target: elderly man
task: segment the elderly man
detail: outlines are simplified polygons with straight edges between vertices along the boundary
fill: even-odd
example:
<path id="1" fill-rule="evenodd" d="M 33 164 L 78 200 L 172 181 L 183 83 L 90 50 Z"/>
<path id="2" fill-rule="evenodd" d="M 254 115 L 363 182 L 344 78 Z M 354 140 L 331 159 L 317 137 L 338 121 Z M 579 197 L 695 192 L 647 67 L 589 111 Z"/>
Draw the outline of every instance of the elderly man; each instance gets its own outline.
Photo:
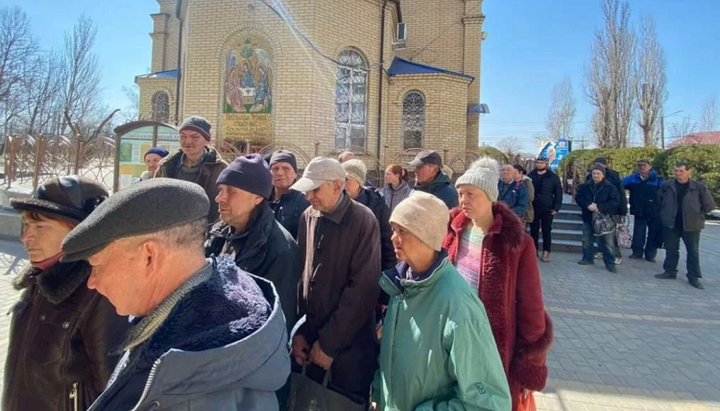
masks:
<path id="1" fill-rule="evenodd" d="M 443 172 L 443 165 L 441 156 L 437 151 L 429 150 L 419 152 L 414 160 L 407 165 L 415 167 L 416 181 L 415 190 L 422 191 L 434 195 L 443 201 L 450 210 L 458 206 L 458 194 L 449 176 Z"/>
<path id="2" fill-rule="evenodd" d="M 192 409 L 213 410 L 223 409 L 278 410 L 276 392 L 286 381 L 289 371 L 286 330 L 277 295 L 271 283 L 238 269 L 230 258 L 205 259 L 203 245 L 209 202 L 203 190 L 195 184 L 171 179 L 155 179 L 122 190 L 103 203 L 68 235 L 63 243 L 64 261 L 88 260 L 93 269 L 87 285 L 108 298 L 119 314 L 134 316 L 134 325 L 120 348 L 124 353 L 108 386 L 89 410 L 95 411 L 163 409 L 171 411 Z"/>
<path id="3" fill-rule="evenodd" d="M 215 148 L 209 146 L 211 139 L 211 125 L 204 117 L 192 116 L 186 119 L 181 126 L 179 139 L 181 147 L 179 151 L 165 158 L 160 165 L 154 177 L 163 177 L 192 182 L 200 185 L 205 191 L 208 198 L 213 199 L 219 194 L 216 183 L 219 173 L 229 165 L 222 158 Z M 211 202 L 208 219 L 210 223 L 215 223 L 218 218 L 218 210 L 216 202 Z"/>
<path id="4" fill-rule="evenodd" d="M 700 281 L 702 277 L 700 265 L 699 245 L 701 232 L 704 228 L 706 215 L 715 209 L 715 203 L 706 185 L 701 182 L 691 179 L 691 167 L 689 163 L 681 161 L 675 164 L 674 173 L 675 179 L 666 181 L 661 185 L 658 196 L 661 210 L 660 215 L 661 222 L 664 227 L 664 240 L 666 252 L 666 258 L 663 266 L 664 272 L 654 277 L 660 279 L 676 279 L 679 260 L 679 253 L 680 239 L 684 242 L 687 253 L 687 278 L 690 285 L 701 290 L 705 288 Z"/>
<path id="5" fill-rule="evenodd" d="M 527 211 L 529 200 L 529 195 L 527 189 L 524 184 L 518 184 L 516 178 L 519 173 L 511 164 L 502 165 L 500 177 L 498 184 L 498 188 L 499 194 L 498 201 L 501 201 L 508 205 L 515 214 L 523 220 Z"/>
<path id="6" fill-rule="evenodd" d="M 267 165 L 259 154 L 237 157 L 220 175 L 217 181 L 220 192 L 215 200 L 219 206 L 221 222 L 216 223 L 212 228 L 206 246 L 206 256 L 228 254 L 232 256 L 237 266 L 245 271 L 253 273 L 270 281 L 274 284 L 278 292 L 288 326 L 292 327 L 296 321 L 297 287 L 301 270 L 297 243 L 287 231 L 276 221 L 267 201 L 272 190 L 272 177 Z"/>
<path id="7" fill-rule="evenodd" d="M 165 149 L 161 147 L 154 147 L 149 149 L 148 149 L 144 156 L 144 162 L 147 166 L 147 170 L 142 173 L 140 177 L 140 181 L 145 181 L 153 178 L 159 166 L 161 160 L 169 155 L 169 152 Z"/>
<path id="8" fill-rule="evenodd" d="M 634 217 L 634 226 L 632 242 L 632 253 L 629 258 L 634 259 L 644 259 L 654 263 L 658 248 L 662 242 L 662 224 L 659 219 L 660 213 L 660 205 L 658 199 L 658 193 L 663 180 L 652 168 L 648 160 L 638 160 L 636 164 L 637 172 L 623 178 L 622 183 L 624 189 L 630 191 L 630 212 Z"/>
<path id="9" fill-rule="evenodd" d="M 269 162 L 270 170 L 272 174 L 272 183 L 273 189 L 270 206 L 274 212 L 276 220 L 297 240 L 299 219 L 302 213 L 309 207 L 309 203 L 305 198 L 303 194 L 298 191 L 289 188 L 297 181 L 297 164 L 295 156 L 291 152 L 280 150 L 272 154 Z"/>
<path id="10" fill-rule="evenodd" d="M 317 157 L 308 164 L 302 177 L 292 188 L 305 193 L 312 206 L 303 213 L 300 223 L 299 242 L 304 268 L 300 286 L 299 315 L 304 315 L 297 326 L 293 341 L 293 355 L 298 368 L 307 365 L 306 375 L 319 382 L 323 381 L 325 371 L 331 371 L 330 387 L 361 405 L 366 402 L 377 365 L 378 347 L 375 337 L 374 309 L 379 295 L 379 281 L 381 269 L 380 234 L 377 220 L 368 208 L 352 200 L 344 190 L 346 173 L 340 163 L 333 159 Z"/>

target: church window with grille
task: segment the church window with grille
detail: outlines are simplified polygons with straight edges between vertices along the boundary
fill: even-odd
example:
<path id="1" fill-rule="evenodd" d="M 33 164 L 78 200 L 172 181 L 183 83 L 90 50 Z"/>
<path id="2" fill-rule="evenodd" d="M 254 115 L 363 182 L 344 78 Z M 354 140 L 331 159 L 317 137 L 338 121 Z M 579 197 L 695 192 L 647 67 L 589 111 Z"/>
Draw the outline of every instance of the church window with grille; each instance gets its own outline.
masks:
<path id="1" fill-rule="evenodd" d="M 367 93 L 368 71 L 366 62 L 359 52 L 350 49 L 342 52 L 339 56 L 338 60 L 340 64 L 337 71 L 335 116 L 335 145 L 338 149 L 353 146 L 365 147 L 366 141 L 367 105 Z"/>
<path id="2" fill-rule="evenodd" d="M 423 143 L 425 120 L 425 99 L 423 95 L 416 90 L 407 94 L 403 101 L 403 149 L 422 148 Z"/>
<path id="3" fill-rule="evenodd" d="M 158 92 L 153 95 L 152 102 L 152 119 L 156 121 L 167 123 L 169 120 L 169 95 L 165 92 Z"/>

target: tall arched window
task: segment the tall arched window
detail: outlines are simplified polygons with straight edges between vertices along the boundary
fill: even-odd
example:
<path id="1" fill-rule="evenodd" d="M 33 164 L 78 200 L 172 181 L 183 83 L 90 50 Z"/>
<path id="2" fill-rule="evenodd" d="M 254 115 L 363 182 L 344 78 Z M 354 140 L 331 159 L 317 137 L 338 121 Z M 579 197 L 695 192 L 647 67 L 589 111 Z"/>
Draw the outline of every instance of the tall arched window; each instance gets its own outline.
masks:
<path id="1" fill-rule="evenodd" d="M 169 120 L 169 95 L 165 92 L 161 91 L 154 94 L 152 98 L 152 118 L 153 120 L 167 123 Z"/>
<path id="2" fill-rule="evenodd" d="M 412 91 L 407 94 L 403 101 L 403 149 L 422 148 L 423 144 L 425 117 L 425 98 L 420 92 Z"/>
<path id="3" fill-rule="evenodd" d="M 336 113 L 335 144 L 336 148 L 344 148 L 350 146 L 366 147 L 367 91 L 368 70 L 365 60 L 356 50 L 345 50 L 339 56 L 339 62 L 336 85 Z"/>

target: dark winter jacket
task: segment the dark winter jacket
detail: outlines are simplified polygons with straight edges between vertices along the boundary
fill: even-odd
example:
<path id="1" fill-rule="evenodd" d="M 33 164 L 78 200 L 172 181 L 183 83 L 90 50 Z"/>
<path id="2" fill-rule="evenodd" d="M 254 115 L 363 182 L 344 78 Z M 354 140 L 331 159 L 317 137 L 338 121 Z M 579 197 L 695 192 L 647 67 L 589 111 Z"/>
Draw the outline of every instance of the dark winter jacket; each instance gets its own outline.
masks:
<path id="1" fill-rule="evenodd" d="M 683 225 L 684 231 L 692 232 L 701 231 L 705 225 L 705 216 L 715 209 L 716 205 L 707 187 L 701 182 L 694 180 L 690 180 L 688 189 L 682 204 Z M 664 226 L 668 228 L 674 228 L 677 211 L 677 190 L 675 185 L 676 179 L 663 182 L 658 193 L 661 210 L 661 220 Z"/>
<path id="2" fill-rule="evenodd" d="M 95 291 L 87 288 L 86 283 L 91 271 L 89 264 L 84 261 L 70 263 L 59 263 L 44 271 L 32 268 L 25 270 L 16 280 L 16 288 L 24 290 L 19 300 L 11 310 L 13 314 L 5 367 L 2 409 L 6 411 L 45 411 L 86 410 L 103 390 L 119 358 L 108 353 L 121 343 L 129 326 L 128 318 L 119 316 L 108 300 Z M 72 393 L 77 399 L 77 409 L 71 397 Z"/>
<path id="3" fill-rule="evenodd" d="M 270 202 L 270 206 L 275 215 L 275 219 L 297 240 L 298 229 L 300 217 L 310 204 L 306 199 L 303 193 L 293 190 L 289 190 L 278 199 Z M 274 199 L 274 192 L 270 197 Z"/>
<path id="4" fill-rule="evenodd" d="M 397 188 L 393 188 L 390 184 L 386 184 L 380 191 L 381 196 L 383 196 L 385 203 L 390 210 L 392 212 L 397 205 L 402 201 L 408 197 L 413 191 L 412 187 L 405 181 L 401 181 Z"/>
<path id="5" fill-rule="evenodd" d="M 206 246 L 206 256 L 227 254 L 231 255 L 238 267 L 272 282 L 277 290 L 288 328 L 291 329 L 297 318 L 297 288 L 301 272 L 300 257 L 297 243 L 287 231 L 275 220 L 272 211 L 264 201 L 255 210 L 246 230 L 241 233 L 235 233 L 229 224 L 222 222 L 217 223 L 212 227 Z"/>
<path id="6" fill-rule="evenodd" d="M 442 172 L 439 172 L 435 179 L 431 182 L 427 184 L 417 185 L 415 186 L 415 190 L 422 191 L 434 195 L 443 201 L 450 210 L 458 206 L 458 195 L 457 191 L 448 175 Z"/>
<path id="7" fill-rule="evenodd" d="M 225 257 L 213 261 L 213 273 L 211 277 L 194 288 L 180 299 L 164 321 L 148 340 L 126 352 L 119 364 L 108 387 L 89 411 L 143 410 L 183 411 L 188 410 L 279 410 L 275 392 L 285 384 L 290 372 L 290 363 L 286 328 L 277 295 L 272 283 L 244 272 L 236 267 L 232 259 Z"/>
<path id="8" fill-rule="evenodd" d="M 505 183 L 501 178 L 498 183 L 498 195 L 499 193 L 498 201 L 501 201 L 508 205 L 513 212 L 522 219 L 524 218 L 527 211 L 529 200 L 527 189 L 524 184 L 518 184 L 514 179 L 509 183 Z"/>
<path id="9" fill-rule="evenodd" d="M 392 234 L 392 229 L 389 222 L 391 212 L 378 192 L 374 189 L 363 188 L 358 197 L 355 201 L 368 207 L 373 213 L 378 221 L 379 225 L 381 241 L 381 265 L 383 270 L 391 269 L 397 264 L 397 260 L 391 238 Z"/>
<path id="10" fill-rule="evenodd" d="M 660 206 L 658 198 L 658 193 L 662 182 L 662 178 L 658 176 L 654 170 L 650 170 L 649 177 L 643 180 L 639 172 L 630 175 L 623 178 L 622 183 L 624 189 L 630 191 L 630 213 L 639 218 L 654 219 L 659 218 L 660 212 Z"/>
<path id="11" fill-rule="evenodd" d="M 627 199 L 621 178 L 618 172 L 608 167 L 605 170 L 605 176 L 604 180 L 608 181 L 611 184 L 615 187 L 620 197 L 620 202 L 616 211 L 611 214 L 615 215 L 626 216 L 628 213 L 628 203 Z M 590 172 L 586 176 L 586 183 L 592 181 L 592 176 Z"/>
<path id="12" fill-rule="evenodd" d="M 381 267 L 380 235 L 376 218 L 368 208 L 354 201 L 344 194 L 335 209 L 330 214 L 323 214 L 311 207 L 304 212 L 300 222 L 299 243 L 304 268 L 299 295 L 299 316 L 306 316 L 303 323 L 297 330 L 297 335 L 303 335 L 311 346 L 317 341 L 324 352 L 334 359 L 333 367 L 345 365 L 355 368 L 351 372 L 362 373 L 370 381 L 377 367 L 374 311 L 380 290 L 379 283 Z M 350 391 L 362 390 L 370 387 L 346 387 Z"/>
<path id="13" fill-rule="evenodd" d="M 216 149 L 212 147 L 208 147 L 208 151 L 203 161 L 199 175 L 195 183 L 199 184 L 205 191 L 210 201 L 210 210 L 208 220 L 211 224 L 215 223 L 218 219 L 218 204 L 214 201 L 219 192 L 216 182 L 220 174 L 228 165 L 222 158 Z M 181 165 L 182 151 L 178 150 L 177 152 L 163 159 L 155 175 L 155 179 L 161 177 L 176 179 Z"/>
<path id="14" fill-rule="evenodd" d="M 540 212 L 554 211 L 559 212 L 562 206 L 562 187 L 560 179 L 555 173 L 548 169 L 544 174 L 538 174 L 537 168 L 529 173 L 528 177 L 532 179 L 535 192 L 533 207 L 536 215 Z"/>
<path id="15" fill-rule="evenodd" d="M 620 203 L 620 196 L 614 185 L 607 181 L 607 179 L 603 179 L 598 185 L 592 180 L 579 186 L 576 195 L 576 203 L 581 208 L 583 222 L 592 223 L 592 218 L 593 212 L 587 208 L 592 202 L 596 204 L 599 212 L 617 216 L 618 207 Z"/>
<path id="16" fill-rule="evenodd" d="M 494 221 L 483 240 L 482 261 L 480 276 L 481 280 L 476 291 L 486 310 L 501 359 L 508 379 L 513 405 L 513 410 L 517 410 L 519 395 L 524 390 L 541 391 L 546 385 L 548 374 L 546 360 L 553 338 L 553 324 L 544 307 L 538 262 L 533 240 L 525 231 L 525 225 L 503 202 L 493 204 Z M 451 227 L 443 245 L 447 249 L 451 262 L 457 264 L 459 245 L 463 232 L 472 223 L 459 209 L 451 210 Z"/>

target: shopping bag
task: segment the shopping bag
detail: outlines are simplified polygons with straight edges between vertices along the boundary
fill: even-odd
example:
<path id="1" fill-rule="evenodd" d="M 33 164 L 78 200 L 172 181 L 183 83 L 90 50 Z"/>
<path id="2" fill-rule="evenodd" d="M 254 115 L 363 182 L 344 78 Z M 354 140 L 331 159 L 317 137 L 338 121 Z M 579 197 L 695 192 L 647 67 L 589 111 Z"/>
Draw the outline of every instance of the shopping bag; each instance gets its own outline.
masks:
<path id="1" fill-rule="evenodd" d="M 617 225 L 616 233 L 619 246 L 623 248 L 630 249 L 632 248 L 632 236 L 629 229 L 626 218 L 623 221 Z"/>
<path id="2" fill-rule="evenodd" d="M 593 229 L 595 236 L 600 236 L 615 232 L 616 224 L 610 215 L 606 213 L 602 213 L 598 211 L 594 211 L 592 217 L 592 223 Z"/>
<path id="3" fill-rule="evenodd" d="M 536 406 L 532 390 L 525 393 L 521 392 L 520 397 L 518 404 L 517 411 L 536 411 Z"/>
<path id="4" fill-rule="evenodd" d="M 366 411 L 366 406 L 362 404 L 358 404 L 343 395 L 328 388 L 328 385 L 331 379 L 331 371 L 326 372 L 323 383 L 319 384 L 305 374 L 305 368 L 304 366 L 301 373 L 293 372 L 291 376 L 292 384 L 291 394 L 288 403 L 287 411 Z"/>

